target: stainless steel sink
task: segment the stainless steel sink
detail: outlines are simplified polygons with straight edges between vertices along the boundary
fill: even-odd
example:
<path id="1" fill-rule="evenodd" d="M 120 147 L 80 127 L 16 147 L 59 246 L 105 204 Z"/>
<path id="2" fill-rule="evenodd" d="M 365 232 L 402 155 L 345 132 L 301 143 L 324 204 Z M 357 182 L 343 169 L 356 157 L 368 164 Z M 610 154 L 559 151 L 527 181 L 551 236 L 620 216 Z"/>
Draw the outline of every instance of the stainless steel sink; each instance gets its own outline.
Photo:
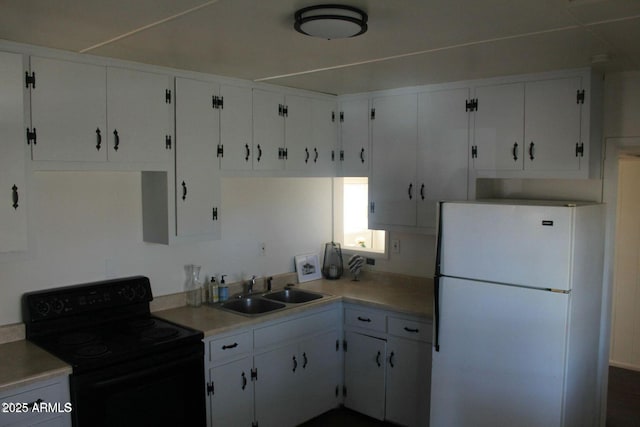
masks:
<path id="1" fill-rule="evenodd" d="M 296 289 L 287 288 L 280 291 L 273 292 L 264 295 L 264 298 L 271 300 L 287 303 L 297 304 L 302 303 L 309 302 L 323 297 L 323 295 L 313 292 Z"/>
<path id="2" fill-rule="evenodd" d="M 257 297 L 245 297 L 243 298 L 235 299 L 227 301 L 221 304 L 220 308 L 242 314 L 247 315 L 257 315 L 266 313 L 287 307 L 282 303 Z"/>

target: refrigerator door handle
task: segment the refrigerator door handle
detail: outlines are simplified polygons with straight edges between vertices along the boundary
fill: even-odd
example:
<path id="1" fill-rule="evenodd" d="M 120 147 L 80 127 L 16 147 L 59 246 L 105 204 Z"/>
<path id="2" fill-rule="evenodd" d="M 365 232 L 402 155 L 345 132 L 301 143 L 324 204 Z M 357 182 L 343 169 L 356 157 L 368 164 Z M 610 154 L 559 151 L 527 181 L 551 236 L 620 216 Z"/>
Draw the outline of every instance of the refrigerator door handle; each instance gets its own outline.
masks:
<path id="1" fill-rule="evenodd" d="M 439 340 L 440 306 L 440 288 L 441 258 L 442 217 L 443 203 L 442 201 L 438 203 L 437 217 L 436 250 L 434 286 L 434 342 L 433 344 L 435 351 L 439 352 Z"/>

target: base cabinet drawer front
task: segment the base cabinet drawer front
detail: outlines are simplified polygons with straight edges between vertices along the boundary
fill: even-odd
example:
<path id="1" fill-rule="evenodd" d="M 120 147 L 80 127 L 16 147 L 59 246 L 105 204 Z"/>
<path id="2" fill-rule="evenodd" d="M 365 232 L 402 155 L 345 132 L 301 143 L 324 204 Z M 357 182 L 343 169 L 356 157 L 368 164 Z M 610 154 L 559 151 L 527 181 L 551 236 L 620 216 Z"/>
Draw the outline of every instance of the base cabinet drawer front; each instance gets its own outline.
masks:
<path id="1" fill-rule="evenodd" d="M 70 414 L 72 409 L 69 396 L 68 376 L 58 378 L 33 384 L 23 387 L 6 391 L 0 395 L 0 426 L 30 426 L 34 425 L 43 426 L 71 426 Z"/>
<path id="2" fill-rule="evenodd" d="M 253 334 L 251 330 L 240 334 L 222 338 L 214 339 L 209 342 L 209 349 L 210 361 L 214 363 L 222 360 L 226 360 L 245 354 L 250 354 L 253 350 Z"/>
<path id="3" fill-rule="evenodd" d="M 432 326 L 430 323 L 413 320 L 408 320 L 400 318 L 389 316 L 388 321 L 388 334 L 404 338 L 426 342 L 432 342 Z"/>
<path id="4" fill-rule="evenodd" d="M 347 307 L 345 310 L 344 319 L 345 325 L 367 329 L 379 332 L 386 332 L 386 315 L 384 312 L 372 311 L 374 310 L 359 309 L 351 307 Z"/>
<path id="5" fill-rule="evenodd" d="M 286 320 L 280 323 L 254 330 L 254 345 L 256 349 L 268 347 L 323 331 L 335 328 L 338 323 L 338 312 L 336 308 L 318 313 L 299 317 L 292 320 Z"/>

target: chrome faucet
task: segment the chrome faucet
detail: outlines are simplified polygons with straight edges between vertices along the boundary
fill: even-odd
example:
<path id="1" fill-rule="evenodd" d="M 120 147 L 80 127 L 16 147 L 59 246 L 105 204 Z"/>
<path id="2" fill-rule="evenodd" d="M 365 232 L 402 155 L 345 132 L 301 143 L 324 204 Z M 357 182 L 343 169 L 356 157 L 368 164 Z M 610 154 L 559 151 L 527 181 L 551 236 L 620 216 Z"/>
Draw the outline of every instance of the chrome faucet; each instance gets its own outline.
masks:
<path id="1" fill-rule="evenodd" d="M 248 286 L 248 294 L 252 294 L 256 283 L 256 276 L 254 275 L 253 274 L 250 280 L 249 280 L 247 284 Z"/>

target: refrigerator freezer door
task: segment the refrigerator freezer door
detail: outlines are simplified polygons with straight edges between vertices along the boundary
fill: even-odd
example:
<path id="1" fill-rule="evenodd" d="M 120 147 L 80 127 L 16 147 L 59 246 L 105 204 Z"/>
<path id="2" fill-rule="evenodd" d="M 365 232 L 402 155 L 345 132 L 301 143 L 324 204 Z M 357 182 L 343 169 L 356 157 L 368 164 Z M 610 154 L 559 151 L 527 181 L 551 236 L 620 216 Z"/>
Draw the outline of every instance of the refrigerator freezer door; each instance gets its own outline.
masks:
<path id="1" fill-rule="evenodd" d="M 443 277 L 440 288 L 440 351 L 433 351 L 430 427 L 485 427 L 508 426 L 531 427 L 557 427 L 562 425 L 562 405 L 565 371 L 567 315 L 570 295 L 526 288 L 449 278 Z"/>
<path id="2" fill-rule="evenodd" d="M 566 290 L 570 289 L 570 271 L 572 252 L 573 226 L 573 213 L 575 208 L 556 206 L 514 205 L 471 203 L 444 203 L 442 207 L 441 250 L 441 275 L 535 287 Z"/>

